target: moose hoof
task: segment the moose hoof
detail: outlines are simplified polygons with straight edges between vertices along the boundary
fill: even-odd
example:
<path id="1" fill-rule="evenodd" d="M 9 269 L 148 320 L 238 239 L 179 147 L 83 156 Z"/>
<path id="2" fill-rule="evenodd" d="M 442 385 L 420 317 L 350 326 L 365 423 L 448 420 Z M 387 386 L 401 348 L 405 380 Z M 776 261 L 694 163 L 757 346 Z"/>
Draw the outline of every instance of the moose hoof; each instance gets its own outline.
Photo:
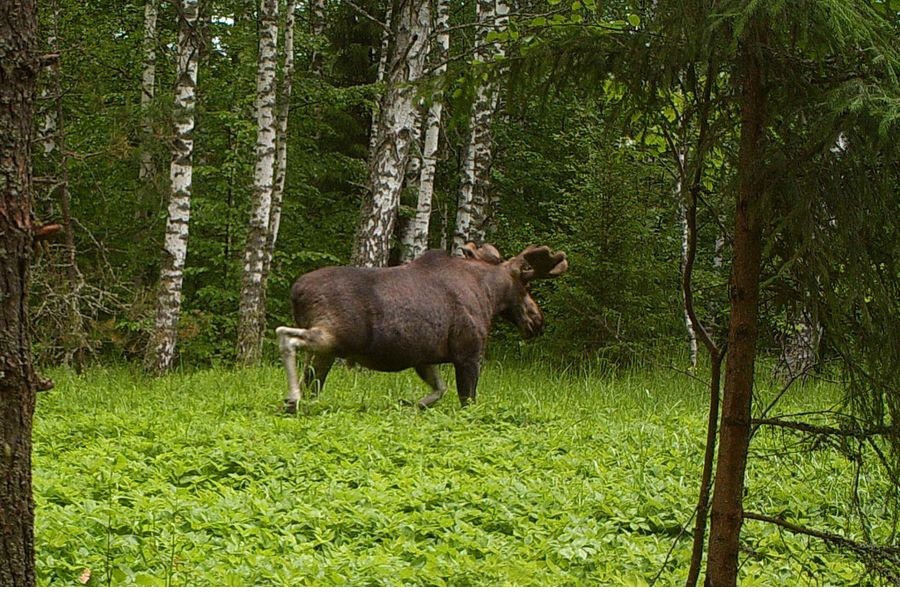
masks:
<path id="1" fill-rule="evenodd" d="M 284 412 L 291 415 L 296 414 L 297 410 L 297 401 L 290 399 L 284 399 Z"/>

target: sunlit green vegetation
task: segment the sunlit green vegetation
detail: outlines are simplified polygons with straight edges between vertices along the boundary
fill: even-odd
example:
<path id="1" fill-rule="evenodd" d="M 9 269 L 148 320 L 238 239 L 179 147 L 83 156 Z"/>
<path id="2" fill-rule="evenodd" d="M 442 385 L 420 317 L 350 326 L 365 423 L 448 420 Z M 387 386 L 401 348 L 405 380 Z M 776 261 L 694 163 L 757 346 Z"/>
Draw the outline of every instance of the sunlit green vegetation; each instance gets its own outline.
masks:
<path id="1" fill-rule="evenodd" d="M 53 372 L 57 388 L 39 398 L 34 437 L 38 580 L 42 585 L 75 585 L 91 569 L 87 585 L 670 585 L 683 584 L 690 552 L 690 535 L 679 535 L 691 517 L 702 460 L 706 403 L 703 383 L 661 366 L 619 371 L 602 368 L 563 371 L 487 362 L 476 405 L 461 410 L 453 392 L 426 413 L 399 404 L 425 391 L 413 374 L 389 375 L 336 367 L 324 394 L 297 418 L 280 414 L 283 372 L 273 367 L 237 371 L 213 369 L 152 380 L 125 369 Z M 789 508 L 788 518 L 852 536 L 846 509 L 854 473 L 849 462 L 830 449 L 792 453 L 793 436 L 760 431 L 750 449 L 768 459 L 751 461 L 745 509 L 776 515 Z M 866 582 L 864 567 L 817 542 L 750 520 L 744 525 L 741 582 L 747 585 L 836 585 Z M 785 412 L 832 406 L 841 398 L 838 387 L 813 382 L 793 388 L 778 407 Z M 871 499 L 884 493 L 885 481 L 875 474 L 860 480 L 859 494 Z M 883 514 L 867 514 L 872 528 L 890 527 Z M 770 400 L 777 390 L 761 381 L 759 397 Z"/>

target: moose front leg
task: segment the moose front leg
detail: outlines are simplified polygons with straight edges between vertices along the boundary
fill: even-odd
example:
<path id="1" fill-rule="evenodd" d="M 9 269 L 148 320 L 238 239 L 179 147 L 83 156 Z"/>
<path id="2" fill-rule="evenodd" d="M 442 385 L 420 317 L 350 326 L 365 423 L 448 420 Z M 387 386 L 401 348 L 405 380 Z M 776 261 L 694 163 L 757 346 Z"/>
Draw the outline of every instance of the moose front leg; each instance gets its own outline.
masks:
<path id="1" fill-rule="evenodd" d="M 431 365 L 427 365 L 415 367 L 416 373 L 430 386 L 433 391 L 419 400 L 417 404 L 419 408 L 424 409 L 428 408 L 442 397 L 448 388 L 440 376 L 438 365 Z"/>
<path id="2" fill-rule="evenodd" d="M 454 364 L 455 368 L 457 390 L 461 406 L 465 407 L 469 402 L 475 399 L 480 367 L 479 361 L 476 359 Z"/>
<path id="3" fill-rule="evenodd" d="M 333 355 L 327 355 L 313 354 L 308 362 L 304 365 L 304 376 L 302 384 L 304 389 L 309 392 L 311 397 L 317 396 L 324 386 L 327 377 L 334 362 L 335 358 Z"/>

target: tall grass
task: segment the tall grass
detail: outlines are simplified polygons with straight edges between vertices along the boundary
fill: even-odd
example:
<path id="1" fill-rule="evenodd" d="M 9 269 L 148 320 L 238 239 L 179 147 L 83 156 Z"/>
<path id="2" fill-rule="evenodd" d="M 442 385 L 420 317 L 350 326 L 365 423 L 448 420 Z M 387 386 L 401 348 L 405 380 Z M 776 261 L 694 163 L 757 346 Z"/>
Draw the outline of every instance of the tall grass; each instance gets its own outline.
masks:
<path id="1" fill-rule="evenodd" d="M 536 364 L 514 366 L 509 360 L 485 365 L 477 404 L 462 410 L 453 392 L 425 413 L 399 404 L 426 392 L 415 376 L 334 368 L 324 393 L 297 418 L 280 413 L 284 384 L 281 369 L 209 370 L 150 379 L 128 369 L 94 369 L 80 376 L 68 371 L 53 372 L 57 388 L 40 396 L 35 426 L 34 474 L 39 582 L 45 585 L 76 585 L 80 577 L 90 585 L 641 585 L 681 585 L 691 550 L 688 537 L 678 535 L 692 515 L 703 452 L 706 394 L 702 383 L 670 370 L 593 368 L 550 370 Z M 789 454 L 789 440 L 763 432 L 755 439 L 746 500 L 749 509 L 782 514 L 853 534 L 846 494 L 854 476 L 844 460 L 830 451 Z M 768 524 L 748 523 L 744 530 L 743 584 L 849 584 L 864 581 L 864 568 L 817 542 L 780 533 Z M 819 407 L 837 402 L 841 391 L 826 384 L 811 384 L 793 389 L 782 402 L 793 407 Z M 882 494 L 885 481 L 875 476 L 860 483 L 861 494 Z M 883 515 L 872 514 L 874 527 L 889 527 Z"/>

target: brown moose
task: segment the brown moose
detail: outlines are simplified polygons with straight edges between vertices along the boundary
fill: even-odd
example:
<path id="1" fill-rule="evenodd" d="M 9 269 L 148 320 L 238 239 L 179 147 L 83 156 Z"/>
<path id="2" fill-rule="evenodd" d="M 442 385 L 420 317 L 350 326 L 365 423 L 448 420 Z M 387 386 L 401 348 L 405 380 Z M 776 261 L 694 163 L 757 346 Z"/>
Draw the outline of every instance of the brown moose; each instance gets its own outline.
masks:
<path id="1" fill-rule="evenodd" d="M 528 285 L 533 279 L 558 277 L 568 269 L 565 252 L 552 252 L 547 246 L 532 246 L 505 262 L 496 248 L 488 243 L 478 247 L 472 242 L 463 247 L 464 257 L 451 257 L 439 250 L 431 250 L 406 265 L 384 268 L 326 267 L 301 276 L 291 288 L 293 315 L 298 328 L 278 327 L 276 332 L 288 379 L 289 392 L 284 404 L 287 411 L 294 413 L 301 398 L 301 386 L 312 394 L 319 393 L 337 356 L 374 370 L 392 372 L 412 368 L 433 390 L 418 401 L 418 406 L 425 409 L 442 397 L 447 388 L 436 365 L 444 363 L 454 364 L 458 395 L 462 405 L 475 398 L 481 357 L 493 318 L 498 315 L 515 324 L 526 340 L 543 331 L 543 314 L 529 292 Z M 297 381 L 296 348 L 308 350 L 302 383 Z"/>

